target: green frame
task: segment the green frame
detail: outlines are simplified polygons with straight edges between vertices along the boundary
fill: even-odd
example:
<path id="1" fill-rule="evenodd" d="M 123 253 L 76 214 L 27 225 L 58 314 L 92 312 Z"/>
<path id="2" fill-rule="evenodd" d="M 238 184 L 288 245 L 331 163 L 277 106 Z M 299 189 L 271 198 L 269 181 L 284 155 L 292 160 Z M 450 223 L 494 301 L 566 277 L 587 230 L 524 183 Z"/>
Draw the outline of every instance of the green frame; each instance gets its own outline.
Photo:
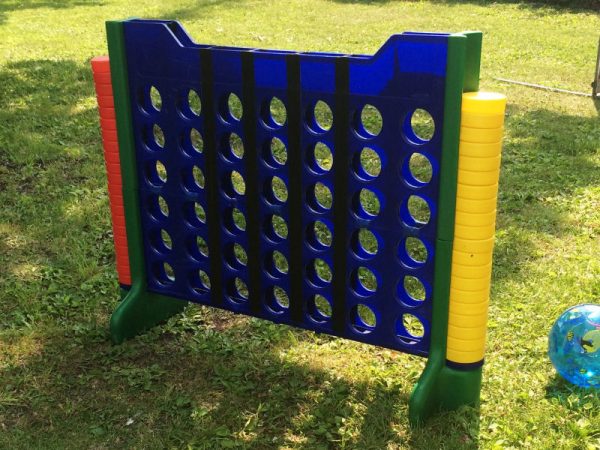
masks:
<path id="1" fill-rule="evenodd" d="M 434 413 L 441 410 L 452 410 L 464 405 L 476 406 L 479 401 L 482 373 L 482 367 L 472 367 L 466 366 L 462 369 L 448 367 L 446 359 L 451 271 L 458 167 L 458 153 L 460 130 L 460 117 L 463 92 L 471 92 L 479 90 L 479 82 L 482 36 L 482 32 L 468 32 L 450 35 L 448 46 L 446 88 L 444 103 L 444 131 L 442 145 L 442 164 L 443 170 L 441 174 L 439 200 L 440 209 L 438 223 L 436 249 L 436 261 L 433 292 L 433 312 L 430 350 L 427 364 L 411 395 L 409 410 L 409 420 L 412 425 L 417 425 L 423 422 Z"/>
<path id="2" fill-rule="evenodd" d="M 449 367 L 446 362 L 450 283 L 457 181 L 461 102 L 463 92 L 478 91 L 482 32 L 467 32 L 449 36 L 447 60 L 447 69 L 442 146 L 443 150 L 439 201 L 438 238 L 435 245 L 436 257 L 433 297 L 433 312 L 430 351 L 426 367 L 411 395 L 409 410 L 409 420 L 412 425 L 419 425 L 437 411 L 455 409 L 462 405 L 476 405 L 479 400 L 482 372 L 480 367 L 465 367 L 465 371 Z M 122 301 L 113 314 L 110 323 L 112 342 L 120 343 L 164 321 L 184 308 L 187 303 L 147 291 L 141 223 L 137 185 L 138 175 L 136 169 L 134 139 L 132 125 L 126 55 L 124 42 L 123 21 L 110 21 L 106 23 L 123 182 L 123 194 L 132 284 L 130 290 L 122 290 Z"/>
<path id="3" fill-rule="evenodd" d="M 181 311 L 187 304 L 182 301 L 174 301 L 167 297 L 147 291 L 140 211 L 137 187 L 138 174 L 136 168 L 134 138 L 129 100 L 129 88 L 123 26 L 123 21 L 108 21 L 106 25 L 112 84 L 113 90 L 123 188 L 123 197 L 132 286 L 128 291 L 123 289 L 121 302 L 110 319 L 110 329 L 113 342 L 120 343 L 162 322 Z"/>

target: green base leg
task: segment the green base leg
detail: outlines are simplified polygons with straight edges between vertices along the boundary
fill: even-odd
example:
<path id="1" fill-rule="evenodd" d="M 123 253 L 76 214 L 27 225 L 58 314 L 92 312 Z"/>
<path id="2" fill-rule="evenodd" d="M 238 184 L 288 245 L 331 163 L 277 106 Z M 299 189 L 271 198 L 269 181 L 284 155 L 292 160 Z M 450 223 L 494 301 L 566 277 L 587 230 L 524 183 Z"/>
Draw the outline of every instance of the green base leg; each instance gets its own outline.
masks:
<path id="1" fill-rule="evenodd" d="M 464 405 L 475 406 L 479 404 L 482 374 L 482 367 L 475 368 L 470 370 L 459 370 L 449 367 L 442 361 L 430 360 L 425 369 L 411 396 L 409 410 L 409 418 L 411 425 L 417 426 L 425 422 L 427 418 L 436 413 L 443 410 L 449 411 L 454 410 Z"/>
<path id="2" fill-rule="evenodd" d="M 114 312 L 110 321 L 110 327 L 111 337 L 114 343 L 120 343 L 164 321 L 183 310 L 187 302 L 168 298 L 154 293 L 146 292 L 138 286 L 133 286 L 129 292 L 125 291 L 125 297 Z"/>

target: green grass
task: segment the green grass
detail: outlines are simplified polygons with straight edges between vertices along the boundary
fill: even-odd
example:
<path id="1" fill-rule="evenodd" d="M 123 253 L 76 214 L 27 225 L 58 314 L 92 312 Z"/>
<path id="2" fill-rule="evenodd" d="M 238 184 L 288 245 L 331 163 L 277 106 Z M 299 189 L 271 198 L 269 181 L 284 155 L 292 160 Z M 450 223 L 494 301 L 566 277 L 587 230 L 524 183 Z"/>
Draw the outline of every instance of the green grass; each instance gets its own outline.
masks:
<path id="1" fill-rule="evenodd" d="M 597 392 L 574 388 L 557 378 L 546 356 L 546 336 L 554 319 L 566 306 L 600 299 L 600 118 L 592 100 L 495 83 L 498 76 L 588 92 L 592 75 L 600 19 L 596 1 L 576 2 L 565 8 L 514 1 L 422 1 L 296 0 L 285 2 L 215 0 L 211 1 L 183 0 L 164 2 L 112 0 L 4 0 L 0 5 L 0 303 L 0 448 L 304 448 L 394 449 L 399 448 L 600 448 L 600 400 Z M 103 162 L 89 59 L 106 52 L 104 21 L 132 16 L 180 19 L 195 39 L 215 44 L 372 54 L 391 33 L 410 30 L 484 31 L 483 89 L 506 92 L 509 102 L 501 179 L 489 332 L 481 407 L 440 415 L 420 430 L 407 427 L 407 400 L 424 364 L 424 359 L 194 306 L 161 327 L 116 347 L 109 342 L 107 321 L 118 299 Z M 322 148 L 315 154 L 326 171 L 329 155 Z M 330 237 L 320 224 L 316 234 L 326 245 Z M 288 229 L 275 218 L 276 229 L 285 236 Z M 420 176 L 427 177 L 427 167 L 416 163 Z M 365 247 L 378 244 L 366 234 Z M 377 131 L 377 116 L 368 125 Z M 374 280 L 361 273 L 365 285 Z"/>

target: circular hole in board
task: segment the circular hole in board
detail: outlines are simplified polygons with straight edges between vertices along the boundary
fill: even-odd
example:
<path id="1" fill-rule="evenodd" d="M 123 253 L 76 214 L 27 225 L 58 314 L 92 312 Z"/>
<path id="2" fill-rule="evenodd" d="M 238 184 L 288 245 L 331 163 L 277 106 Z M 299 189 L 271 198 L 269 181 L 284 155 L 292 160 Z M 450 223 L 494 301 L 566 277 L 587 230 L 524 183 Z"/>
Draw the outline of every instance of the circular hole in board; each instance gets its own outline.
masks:
<path id="1" fill-rule="evenodd" d="M 366 267 L 361 266 L 352 272 L 352 288 L 356 294 L 360 296 L 365 297 L 372 295 L 376 292 L 378 284 L 377 278 L 373 271 Z"/>
<path id="2" fill-rule="evenodd" d="M 198 116 L 201 114 L 201 102 L 200 98 L 198 94 L 195 90 L 191 89 L 190 89 L 187 96 L 187 105 L 189 109 L 193 115 Z"/>
<path id="3" fill-rule="evenodd" d="M 332 241 L 333 237 L 330 226 L 325 223 L 326 222 L 319 220 L 315 220 L 308 228 L 308 234 L 307 232 L 308 241 L 312 248 L 319 250 L 324 250 L 328 248 L 332 245 Z"/>
<path id="4" fill-rule="evenodd" d="M 159 91 L 155 86 L 151 86 L 149 92 L 150 102 L 153 108 L 157 111 L 161 111 L 162 107 L 162 97 Z"/>
<path id="5" fill-rule="evenodd" d="M 420 318 L 413 314 L 408 313 L 404 313 L 398 321 L 396 327 L 397 335 L 401 342 L 408 345 L 413 345 L 418 343 L 424 338 L 426 330 L 424 323 Z"/>
<path id="6" fill-rule="evenodd" d="M 285 105 L 278 97 L 273 97 L 265 102 L 264 102 L 261 108 L 261 113 L 263 122 L 270 128 L 278 128 L 282 126 L 286 123 L 287 117 L 287 113 Z"/>
<path id="7" fill-rule="evenodd" d="M 332 306 L 330 301 L 324 296 L 320 294 L 315 294 L 309 299 L 308 305 L 307 312 L 310 318 L 315 322 L 319 323 L 323 323 L 327 321 L 331 318 L 332 314 Z"/>
<path id="8" fill-rule="evenodd" d="M 205 294 L 209 292 L 211 288 L 211 284 L 209 275 L 203 270 L 199 269 L 192 277 L 192 283 L 191 281 L 193 291 L 198 294 Z"/>
<path id="9" fill-rule="evenodd" d="M 209 250 L 208 245 L 205 239 L 200 236 L 196 236 L 192 241 L 191 250 L 190 254 L 197 259 L 203 259 L 207 258 L 209 254 Z"/>
<path id="10" fill-rule="evenodd" d="M 371 259 L 377 254 L 379 247 L 379 238 L 371 231 L 365 228 L 361 228 L 354 233 L 352 239 L 352 249 L 357 256 L 362 259 Z"/>
<path id="11" fill-rule="evenodd" d="M 421 186 L 430 182 L 433 176 L 433 167 L 431 162 L 428 157 L 422 153 L 416 152 L 411 154 L 408 160 L 408 171 L 413 185 Z"/>
<path id="12" fill-rule="evenodd" d="M 172 284 L 175 280 L 175 274 L 173 269 L 171 265 L 166 262 L 162 262 L 155 265 L 154 275 L 159 283 L 164 285 L 168 285 Z"/>
<path id="13" fill-rule="evenodd" d="M 330 171 L 333 165 L 333 156 L 331 151 L 329 147 L 324 143 L 319 141 L 314 146 L 312 152 L 312 157 L 310 163 L 310 167 L 315 173 L 322 174 L 326 173 Z"/>
<path id="14" fill-rule="evenodd" d="M 194 152 L 190 152 L 190 154 L 197 153 L 202 153 L 203 151 L 204 145 L 202 137 L 200 133 L 196 128 L 192 128 L 190 131 L 190 136 L 189 136 L 191 148 L 192 148 Z"/>
<path id="15" fill-rule="evenodd" d="M 265 227 L 265 233 L 269 240 L 273 242 L 280 242 L 288 238 L 288 227 L 286 222 L 281 216 L 274 214 L 268 218 Z"/>
<path id="16" fill-rule="evenodd" d="M 412 194 L 403 203 L 400 210 L 402 220 L 406 225 L 417 228 L 423 227 L 430 222 L 432 213 L 429 201 L 424 196 Z"/>
<path id="17" fill-rule="evenodd" d="M 354 165 L 357 176 L 361 179 L 367 181 L 373 180 L 380 175 L 382 168 L 382 161 L 377 151 L 369 147 L 364 147 L 359 153 Z"/>
<path id="18" fill-rule="evenodd" d="M 372 332 L 375 328 L 377 324 L 377 318 L 375 313 L 372 308 L 364 304 L 358 304 L 351 308 L 350 314 L 351 324 L 352 328 L 357 332 L 361 334 L 367 334 Z"/>
<path id="19" fill-rule="evenodd" d="M 229 117 L 237 121 L 241 120 L 243 113 L 243 107 L 241 101 L 238 96 L 234 93 L 230 93 L 227 99 L 227 110 Z"/>
<path id="20" fill-rule="evenodd" d="M 245 195 L 246 188 L 245 181 L 242 175 L 237 171 L 233 170 L 230 175 L 230 180 L 232 192 L 239 195 Z"/>
<path id="21" fill-rule="evenodd" d="M 288 192 L 286 184 L 280 177 L 274 176 L 271 180 L 271 200 L 275 201 L 271 203 L 285 203 L 288 198 Z"/>
<path id="22" fill-rule="evenodd" d="M 269 153 L 268 162 L 270 166 L 277 167 L 282 166 L 286 164 L 287 160 L 287 150 L 285 145 L 279 138 L 273 137 L 269 142 Z"/>
<path id="23" fill-rule="evenodd" d="M 367 138 L 371 138 L 379 135 L 383 127 L 383 119 L 379 110 L 374 106 L 367 103 L 362 109 L 360 115 L 360 123 L 361 125 L 358 130 L 358 134 L 362 136 Z"/>
<path id="24" fill-rule="evenodd" d="M 406 306 L 413 307 L 420 307 L 427 298 L 428 291 L 425 285 L 418 277 L 410 275 L 403 276 L 403 278 L 398 288 L 399 296 L 401 300 Z"/>
<path id="25" fill-rule="evenodd" d="M 310 113 L 308 117 L 308 125 L 314 132 L 318 133 L 322 133 L 326 132 L 330 130 L 333 124 L 333 116 L 332 111 L 328 104 L 322 100 L 318 100 L 315 104 Z"/>
<path id="26" fill-rule="evenodd" d="M 409 142 L 417 145 L 421 145 L 426 143 L 432 139 L 435 133 L 435 123 L 430 113 L 424 109 L 418 108 L 411 113 L 407 115 L 403 125 L 403 129 L 405 136 Z"/>
<path id="27" fill-rule="evenodd" d="M 310 207 L 316 212 L 324 212 L 332 208 L 333 201 L 333 197 L 330 188 L 322 182 L 317 182 L 312 188 L 309 192 L 308 198 Z"/>
<path id="28" fill-rule="evenodd" d="M 288 274 L 289 267 L 287 259 L 280 251 L 274 250 L 267 258 L 267 262 L 266 266 L 268 271 L 272 276 L 276 278 L 280 278 Z"/>
<path id="29" fill-rule="evenodd" d="M 313 285 L 320 287 L 324 287 L 332 282 L 332 272 L 330 267 L 327 262 L 320 258 L 315 258 L 308 268 L 308 274 L 309 278 Z"/>

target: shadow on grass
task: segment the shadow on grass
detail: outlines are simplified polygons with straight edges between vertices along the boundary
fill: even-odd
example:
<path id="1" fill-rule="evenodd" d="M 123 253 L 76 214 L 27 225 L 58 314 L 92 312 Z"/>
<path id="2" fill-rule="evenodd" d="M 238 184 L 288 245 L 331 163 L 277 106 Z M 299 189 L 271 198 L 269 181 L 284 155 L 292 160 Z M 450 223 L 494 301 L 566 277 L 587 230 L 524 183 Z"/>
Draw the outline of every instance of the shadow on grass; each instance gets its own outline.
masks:
<path id="1" fill-rule="evenodd" d="M 14 327 L 50 317 L 66 320 L 80 320 L 98 310 L 101 294 L 111 292 L 113 256 L 106 193 L 106 185 L 97 112 L 94 99 L 91 73 L 87 65 L 68 61 L 30 60 L 6 64 L 0 72 L 0 174 L 2 213 L 0 219 L 0 259 L 3 269 L 0 274 L 1 295 L 12 300 L 0 303 L 0 326 Z"/>
<path id="2" fill-rule="evenodd" d="M 84 1 L 86 0 L 3 0 L 0 4 L 0 24 L 6 21 L 7 15 L 13 12 L 34 9 L 41 9 L 45 8 L 50 9 L 66 9 L 81 6 L 102 6 L 104 2 L 96 0 Z"/>
<path id="3" fill-rule="evenodd" d="M 576 386 L 570 383 L 555 373 L 547 385 L 545 398 L 557 402 L 561 405 L 573 411 L 579 412 L 586 411 L 598 411 L 600 407 L 600 394 L 597 389 L 588 389 Z"/>
<path id="4" fill-rule="evenodd" d="M 590 157 L 595 153 L 600 136 L 597 118 L 562 114 L 547 110 L 521 111 L 510 107 L 506 127 L 506 132 L 503 151 L 498 204 L 497 241 L 494 253 L 495 261 L 495 279 L 499 280 L 520 273 L 522 265 L 531 258 L 536 250 L 531 242 L 536 233 L 559 237 L 572 233 L 570 198 L 582 189 L 597 184 L 597 166 Z"/>
<path id="5" fill-rule="evenodd" d="M 275 448 L 289 445 L 299 448 L 336 448 L 379 449 L 394 444 L 416 448 L 440 448 L 444 445 L 462 445 L 473 442 L 469 436 L 473 433 L 472 414 L 444 415 L 419 430 L 409 430 L 406 421 L 407 393 L 399 385 L 349 379 L 336 374 L 334 370 L 311 367 L 311 361 L 300 362 L 284 356 L 298 341 L 289 338 L 288 327 L 260 324 L 225 313 L 229 327 L 214 329 L 209 316 L 205 323 L 196 323 L 194 332 L 173 334 L 160 328 L 118 346 L 110 345 L 104 327 L 83 327 L 34 335 L 33 344 L 20 342 L 18 335 L 2 347 L 31 348 L 29 354 L 11 358 L 5 355 L 0 377 L 6 381 L 0 388 L 0 421 L 8 431 L 0 439 L 0 445 L 14 443 L 19 435 L 24 448 L 87 448 L 93 446 L 155 448 Z M 355 430 L 347 429 L 349 423 L 361 422 Z"/>
<path id="6" fill-rule="evenodd" d="M 541 9 L 550 9 L 556 12 L 569 12 L 573 13 L 586 12 L 597 12 L 600 7 L 600 0 L 540 0 L 536 1 L 524 0 L 430 0 L 434 3 L 441 3 L 459 6 L 468 3 L 481 6 L 485 6 L 497 4 L 514 4 L 523 9 L 528 9 L 534 11 L 538 11 Z"/>
<path id="7" fill-rule="evenodd" d="M 516 4 L 520 8 L 536 11 L 542 8 L 549 8 L 556 11 L 577 13 L 580 12 L 597 12 L 600 7 L 600 0 L 540 0 L 536 1 L 520 0 L 429 0 L 430 3 L 436 3 L 454 6 L 460 6 L 466 3 L 482 6 L 487 6 L 501 4 Z M 394 0 L 330 0 L 337 3 L 352 4 L 383 4 L 392 3 Z"/>
<path id="8" fill-rule="evenodd" d="M 164 19 L 169 19 L 181 21 L 199 19 L 204 17 L 211 12 L 211 10 L 219 6 L 233 3 L 242 9 L 247 1 L 243 0 L 211 0 L 213 1 L 199 2 L 194 2 L 192 5 L 175 9 L 167 9 L 160 13 L 160 17 Z"/>
<path id="9" fill-rule="evenodd" d="M 569 231 L 564 221 L 565 211 L 558 206 L 545 202 L 551 197 L 570 197 L 582 188 L 595 185 L 597 181 L 596 172 L 598 166 L 589 158 L 597 149 L 597 143 L 600 136 L 597 118 L 562 114 L 547 110 L 520 111 L 511 109 L 506 125 L 507 132 L 505 140 L 501 173 L 499 203 L 502 212 L 514 220 L 526 216 L 527 220 L 521 221 L 519 225 L 532 230 L 558 235 Z M 541 216 L 539 220 L 534 220 L 534 216 Z"/>

